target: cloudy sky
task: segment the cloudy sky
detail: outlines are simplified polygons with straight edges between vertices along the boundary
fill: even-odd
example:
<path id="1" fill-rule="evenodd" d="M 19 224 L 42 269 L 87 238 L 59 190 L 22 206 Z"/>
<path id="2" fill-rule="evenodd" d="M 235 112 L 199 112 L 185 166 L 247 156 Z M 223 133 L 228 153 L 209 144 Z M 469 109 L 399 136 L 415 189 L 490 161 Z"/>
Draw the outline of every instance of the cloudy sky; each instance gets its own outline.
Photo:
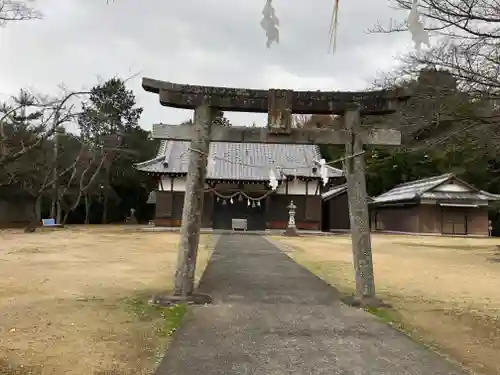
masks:
<path id="1" fill-rule="evenodd" d="M 141 123 L 144 128 L 150 128 L 152 123 L 178 123 L 190 117 L 190 112 L 161 107 L 156 96 L 143 91 L 140 84 L 142 76 L 181 83 L 234 87 L 311 89 L 318 90 L 358 90 L 369 86 L 377 72 L 387 70 L 394 64 L 396 55 L 411 48 L 411 36 L 405 32 L 395 35 L 369 35 L 366 30 L 378 21 L 385 23 L 391 18 L 402 19 L 407 15 L 395 12 L 389 8 L 388 0 L 341 0 L 336 54 L 328 55 L 328 32 L 333 0 L 274 0 L 274 6 L 281 23 L 280 32 L 280 44 L 267 49 L 265 45 L 265 32 L 260 28 L 261 12 L 266 0 L 115 0 L 106 5 L 106 0 L 35 0 L 44 15 L 44 19 L 10 24 L 0 30 L 0 100 L 4 100 L 24 87 L 45 93 L 56 94 L 61 83 L 73 90 L 92 87 L 96 82 L 114 76 L 127 77 L 138 74 L 128 85 L 136 93 L 138 104 L 145 108 Z M 264 124 L 265 115 L 226 113 L 227 117 L 236 125 Z"/>

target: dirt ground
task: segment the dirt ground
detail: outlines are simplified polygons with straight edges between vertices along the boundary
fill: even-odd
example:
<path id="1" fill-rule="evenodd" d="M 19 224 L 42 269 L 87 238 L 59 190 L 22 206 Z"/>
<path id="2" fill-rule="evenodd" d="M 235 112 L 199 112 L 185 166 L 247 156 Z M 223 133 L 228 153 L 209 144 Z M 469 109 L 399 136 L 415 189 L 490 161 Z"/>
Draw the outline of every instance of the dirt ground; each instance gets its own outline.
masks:
<path id="1" fill-rule="evenodd" d="M 60 229 L 44 230 L 28 235 L 19 230 L 1 230 L 0 236 L 0 375 L 44 374 L 63 375 L 150 374 L 163 353 L 171 334 L 182 317 L 183 307 L 166 310 L 152 307 L 147 302 L 153 293 L 165 291 L 172 287 L 179 234 L 140 231 L 138 227 L 126 226 L 82 226 Z M 202 236 L 198 261 L 197 278 L 202 274 L 213 247 L 211 235 Z"/>
<path id="2" fill-rule="evenodd" d="M 436 348 L 442 353 L 458 361 L 477 372 L 492 375 L 500 374 L 500 250 L 500 239 L 458 238 L 392 235 L 374 235 L 372 239 L 376 286 L 378 295 L 394 307 L 385 312 L 385 320 L 397 322 L 400 327 L 415 338 Z M 354 275 L 350 237 L 340 235 L 336 236 L 290 238 L 280 237 L 273 238 L 289 246 L 290 256 L 345 293 L 352 293 L 354 289 Z"/>

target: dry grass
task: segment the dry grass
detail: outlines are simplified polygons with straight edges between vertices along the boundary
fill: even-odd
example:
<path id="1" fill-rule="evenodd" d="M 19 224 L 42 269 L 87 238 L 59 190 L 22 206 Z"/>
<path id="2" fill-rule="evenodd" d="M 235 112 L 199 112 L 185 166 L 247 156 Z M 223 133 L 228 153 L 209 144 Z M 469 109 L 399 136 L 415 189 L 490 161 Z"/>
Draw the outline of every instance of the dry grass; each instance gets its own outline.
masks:
<path id="1" fill-rule="evenodd" d="M 147 299 L 154 293 L 171 289 L 179 234 L 142 232 L 131 226 L 91 226 L 46 230 L 30 234 L 12 230 L 0 230 L 0 374 L 84 375 L 99 374 L 150 374 L 168 342 L 168 337 L 182 316 L 182 307 L 166 311 L 147 305 Z M 204 269 L 212 249 L 211 236 L 202 236 L 198 264 L 198 278 Z"/>
<path id="2" fill-rule="evenodd" d="M 417 338 L 432 345 L 476 371 L 487 374 L 500 374 L 500 260 L 499 239 L 485 239 L 390 235 L 373 235 L 374 264 L 377 292 L 385 300 L 393 305 L 393 309 L 385 312 L 387 320 L 394 320 L 402 324 L 402 328 Z M 276 237 L 275 239 L 291 247 L 290 256 L 345 293 L 352 293 L 354 289 L 354 279 L 350 238 L 345 236 L 296 238 Z"/>

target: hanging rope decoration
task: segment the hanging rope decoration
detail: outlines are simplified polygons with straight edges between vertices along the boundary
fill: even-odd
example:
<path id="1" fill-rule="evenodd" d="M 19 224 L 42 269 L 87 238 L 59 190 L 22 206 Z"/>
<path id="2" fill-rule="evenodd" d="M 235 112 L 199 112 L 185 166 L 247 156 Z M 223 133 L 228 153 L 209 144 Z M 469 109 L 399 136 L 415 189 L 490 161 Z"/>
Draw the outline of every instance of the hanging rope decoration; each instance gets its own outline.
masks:
<path id="1" fill-rule="evenodd" d="M 430 42 L 428 33 L 425 29 L 423 24 L 420 20 L 420 14 L 418 10 L 418 0 L 413 0 L 412 7 L 408 19 L 408 28 L 412 36 L 412 39 L 415 44 L 415 48 L 419 53 L 421 50 L 421 45 L 424 44 L 430 47 Z M 260 23 L 262 27 L 266 32 L 267 41 L 266 45 L 269 49 L 273 42 L 279 43 L 279 20 L 272 5 L 272 0 L 266 0 L 264 8 L 262 12 L 263 18 Z M 337 39 L 338 18 L 339 6 L 339 0 L 334 0 L 334 4 L 329 29 L 329 48 L 328 53 L 334 53 L 336 49 Z"/>
<path id="2" fill-rule="evenodd" d="M 418 10 L 418 0 L 413 0 L 412 7 L 408 19 L 408 29 L 412 35 L 412 39 L 415 44 L 415 48 L 419 53 L 421 50 L 421 45 L 424 44 L 430 47 L 430 42 L 428 33 L 425 29 L 423 24 L 420 20 L 420 14 Z"/>
<path id="3" fill-rule="evenodd" d="M 271 168 L 269 171 L 269 185 L 274 192 L 277 188 L 279 184 L 279 183 L 273 170 Z"/>
<path id="4" fill-rule="evenodd" d="M 242 198 L 238 200 L 248 199 L 247 200 L 256 202 L 260 201 L 264 199 L 269 195 L 273 193 L 273 191 L 268 191 L 262 195 L 258 197 L 254 197 L 250 196 L 243 191 L 236 192 L 232 194 L 226 195 L 224 195 L 220 193 L 216 190 L 212 188 L 207 188 L 209 189 L 205 189 L 205 192 L 210 192 L 214 193 L 217 197 L 226 200 L 232 200 L 236 198 Z"/>
<path id="5" fill-rule="evenodd" d="M 335 0 L 330 24 L 329 33 L 329 53 L 331 53 L 335 52 L 336 46 L 337 32 L 338 18 L 339 0 Z"/>
<path id="6" fill-rule="evenodd" d="M 329 179 L 328 175 L 328 171 L 326 166 L 326 162 L 325 159 L 321 159 L 320 162 L 320 175 L 322 179 L 323 185 L 326 186 L 326 183 L 327 185 Z"/>
<path id="7" fill-rule="evenodd" d="M 266 45 L 269 49 L 273 42 L 279 43 L 279 19 L 275 16 L 275 11 L 272 5 L 272 0 L 266 0 L 264 8 L 262 12 L 263 18 L 260 23 L 262 28 L 265 30 L 267 39 Z"/>
<path id="8" fill-rule="evenodd" d="M 208 188 L 210 189 L 205 189 L 206 192 L 213 192 L 217 197 L 217 201 L 222 201 L 223 204 L 227 204 L 228 200 L 230 204 L 233 204 L 236 197 L 240 201 L 246 198 L 248 207 L 260 207 L 261 205 L 260 201 L 261 201 L 271 194 L 273 193 L 273 191 L 269 191 L 262 195 L 258 197 L 252 197 L 242 191 L 238 192 L 228 195 L 224 195 L 212 188 Z"/>

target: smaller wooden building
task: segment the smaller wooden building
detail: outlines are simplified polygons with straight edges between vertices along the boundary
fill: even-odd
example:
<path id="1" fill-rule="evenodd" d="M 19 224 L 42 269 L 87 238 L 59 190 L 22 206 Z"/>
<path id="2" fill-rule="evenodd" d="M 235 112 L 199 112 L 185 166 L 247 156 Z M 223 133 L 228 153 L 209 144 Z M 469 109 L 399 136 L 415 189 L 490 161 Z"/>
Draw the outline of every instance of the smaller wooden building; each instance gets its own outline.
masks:
<path id="1" fill-rule="evenodd" d="M 322 194 L 322 199 L 323 203 L 322 208 L 322 231 L 327 232 L 349 232 L 351 228 L 350 225 L 350 218 L 348 194 L 348 188 L 346 183 L 336 186 L 334 186 L 329 190 Z M 371 209 L 370 205 L 372 201 L 370 197 L 368 197 L 368 208 Z M 344 183 L 346 178 L 342 177 Z"/>
<path id="2" fill-rule="evenodd" d="M 334 186 L 329 190 L 322 194 L 322 231 L 327 232 L 342 232 L 350 230 L 350 221 L 347 188 L 347 184 L 341 184 L 343 185 Z"/>
<path id="3" fill-rule="evenodd" d="M 488 235 L 488 206 L 491 201 L 500 200 L 500 196 L 482 191 L 459 179 L 451 173 L 410 182 L 398 185 L 389 191 L 374 198 L 371 205 L 371 212 L 372 230 L 381 231 L 454 235 Z"/>

